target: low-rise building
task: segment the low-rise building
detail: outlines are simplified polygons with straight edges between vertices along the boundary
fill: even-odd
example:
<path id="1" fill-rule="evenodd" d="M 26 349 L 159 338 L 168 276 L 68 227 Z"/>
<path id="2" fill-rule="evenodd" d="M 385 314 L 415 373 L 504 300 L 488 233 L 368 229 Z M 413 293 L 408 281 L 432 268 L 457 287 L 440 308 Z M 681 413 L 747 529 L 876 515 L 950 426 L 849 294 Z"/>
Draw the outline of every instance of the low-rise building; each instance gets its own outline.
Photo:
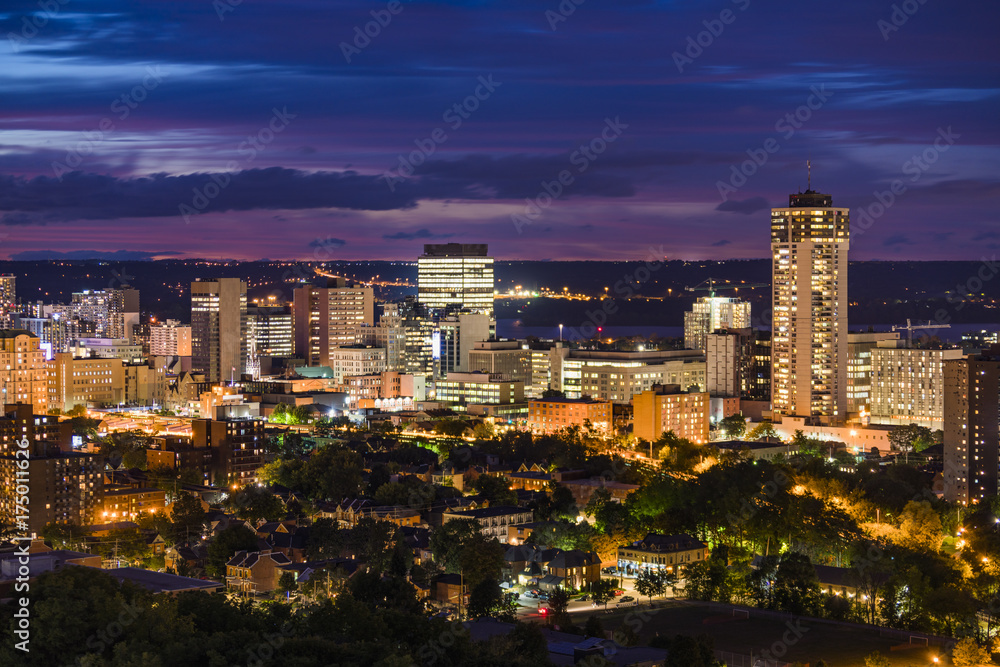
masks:
<path id="1" fill-rule="evenodd" d="M 642 569 L 659 569 L 674 573 L 680 568 L 708 558 L 709 550 L 705 544 L 687 534 L 665 535 L 650 533 L 644 538 L 629 545 L 620 546 L 618 550 L 618 568 L 627 576 L 634 576 Z"/>
<path id="2" fill-rule="evenodd" d="M 576 399 L 564 398 L 554 398 L 530 400 L 528 404 L 528 427 L 533 433 L 540 434 L 551 433 L 574 426 L 583 428 L 589 425 L 593 430 L 606 435 L 612 431 L 612 401 L 600 400 L 585 397 Z"/>
<path id="3" fill-rule="evenodd" d="M 507 380 L 502 376 L 479 372 L 450 372 L 446 379 L 437 383 L 436 388 L 438 401 L 451 403 L 454 410 L 465 411 L 470 404 L 487 405 L 511 405 L 524 403 L 524 382 Z"/>
<path id="4" fill-rule="evenodd" d="M 155 488 L 137 488 L 127 487 L 123 488 L 105 487 L 101 517 L 103 521 L 136 520 L 141 516 L 163 512 L 165 508 L 165 491 Z"/>
<path id="5" fill-rule="evenodd" d="M 665 432 L 672 431 L 677 437 L 686 439 L 697 444 L 703 444 L 709 442 L 709 417 L 710 401 L 708 392 L 684 393 L 679 385 L 657 385 L 634 398 L 634 437 L 654 442 Z"/>
<path id="6" fill-rule="evenodd" d="M 508 528 L 512 525 L 527 523 L 533 521 L 533 514 L 531 510 L 508 506 L 494 506 L 490 507 L 468 510 L 457 510 L 445 511 L 442 515 L 442 525 L 452 520 L 459 519 L 475 519 L 479 524 L 481 533 L 488 537 L 494 537 L 501 541 L 507 541 Z"/>
<path id="7" fill-rule="evenodd" d="M 285 566 L 291 565 L 291 560 L 282 553 L 272 552 L 256 552 L 238 551 L 226 564 L 226 580 L 228 588 L 245 594 L 260 595 L 269 593 L 278 587 L 278 580 L 283 572 Z"/>

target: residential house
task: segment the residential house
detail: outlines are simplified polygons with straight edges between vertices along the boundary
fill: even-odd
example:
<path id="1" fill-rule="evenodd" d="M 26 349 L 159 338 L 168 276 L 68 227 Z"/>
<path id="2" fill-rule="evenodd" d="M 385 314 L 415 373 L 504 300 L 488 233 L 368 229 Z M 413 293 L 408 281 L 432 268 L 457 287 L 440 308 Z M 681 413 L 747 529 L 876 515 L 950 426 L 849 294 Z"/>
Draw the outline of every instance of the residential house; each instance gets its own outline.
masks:
<path id="1" fill-rule="evenodd" d="M 291 560 L 282 553 L 258 551 L 251 552 L 239 551 L 226 563 L 226 580 L 228 588 L 249 595 L 262 595 L 274 591 L 278 586 L 278 579 L 284 571 L 285 566 L 291 565 Z"/>
<path id="2" fill-rule="evenodd" d="M 506 541 L 508 533 L 508 526 L 525 523 L 532 521 L 533 515 L 531 510 L 508 506 L 494 506 L 484 508 L 462 511 L 448 511 L 442 514 L 442 525 L 454 519 L 475 519 L 479 524 L 481 533 L 489 537 L 494 537 L 501 541 Z"/>
<path id="3" fill-rule="evenodd" d="M 661 535 L 650 533 L 644 538 L 629 545 L 620 546 L 618 550 L 618 568 L 628 576 L 635 576 L 640 569 L 665 569 L 670 572 L 676 572 L 679 567 L 707 559 L 709 554 L 708 546 L 687 534 Z"/>

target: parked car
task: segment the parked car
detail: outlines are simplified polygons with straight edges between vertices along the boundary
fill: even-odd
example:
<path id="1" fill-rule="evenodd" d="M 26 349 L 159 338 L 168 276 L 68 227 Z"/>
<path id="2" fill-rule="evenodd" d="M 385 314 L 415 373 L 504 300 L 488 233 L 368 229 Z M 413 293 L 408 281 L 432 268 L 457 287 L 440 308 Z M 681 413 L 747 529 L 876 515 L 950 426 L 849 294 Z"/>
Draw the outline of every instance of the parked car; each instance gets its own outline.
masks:
<path id="1" fill-rule="evenodd" d="M 533 592 L 530 591 L 526 593 L 525 592 L 525 596 L 531 599 L 537 599 L 538 595 Z"/>
<path id="2" fill-rule="evenodd" d="M 625 595 L 627 596 L 623 596 L 620 600 L 620 602 L 625 603 L 631 602 L 635 601 L 635 598 L 631 596 Z"/>
<path id="3" fill-rule="evenodd" d="M 578 599 L 579 602 L 585 602 L 590 600 L 590 599 L 589 595 L 584 595 L 579 598 Z"/>
<path id="4" fill-rule="evenodd" d="M 620 589 L 616 589 L 614 592 L 614 595 L 617 596 L 621 596 L 624 594 L 624 590 Z"/>
<path id="5" fill-rule="evenodd" d="M 538 599 L 542 600 L 544 601 L 549 599 L 549 598 L 548 594 L 543 593 L 538 595 Z"/>

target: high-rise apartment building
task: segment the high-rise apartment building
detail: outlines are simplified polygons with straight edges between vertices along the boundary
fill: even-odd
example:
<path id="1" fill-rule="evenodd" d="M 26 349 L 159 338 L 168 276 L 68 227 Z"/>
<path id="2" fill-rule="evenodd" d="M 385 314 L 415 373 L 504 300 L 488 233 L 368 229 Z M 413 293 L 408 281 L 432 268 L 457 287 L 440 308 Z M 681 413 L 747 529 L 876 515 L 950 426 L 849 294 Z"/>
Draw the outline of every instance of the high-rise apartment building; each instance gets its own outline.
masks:
<path id="1" fill-rule="evenodd" d="M 22 403 L 30 405 L 37 414 L 46 414 L 49 405 L 48 374 L 44 352 L 40 346 L 40 338 L 25 330 L 0 330 L 0 405 Z"/>
<path id="2" fill-rule="evenodd" d="M 949 360 L 962 359 L 962 349 L 926 349 L 907 347 L 907 340 L 881 340 L 871 351 L 871 375 L 870 421 L 874 424 L 897 425 L 917 424 L 935 430 L 942 429 L 944 424 L 944 375 L 945 363 Z"/>
<path id="3" fill-rule="evenodd" d="M 183 325 L 177 320 L 168 319 L 165 323 L 151 325 L 149 329 L 150 335 L 150 356 L 172 356 L 187 357 L 192 356 L 192 346 L 191 342 L 192 332 L 190 325 Z"/>
<path id="4" fill-rule="evenodd" d="M 7 274 L 5 275 L 0 275 L 0 329 L 6 329 L 12 327 L 12 318 L 16 308 L 16 276 Z"/>
<path id="5" fill-rule="evenodd" d="M 1000 345 L 978 354 L 945 362 L 944 403 L 944 499 L 966 505 L 982 502 L 998 494 L 998 478 L 1000 474 L 1000 379 Z"/>
<path id="6" fill-rule="evenodd" d="M 330 366 L 330 353 L 334 348 L 358 344 L 358 326 L 374 326 L 374 289 L 350 282 L 342 278 L 324 278 L 315 283 L 295 288 L 293 299 L 295 356 L 305 359 L 309 366 Z"/>
<path id="7" fill-rule="evenodd" d="M 847 411 L 849 415 L 856 416 L 863 422 L 869 422 L 871 414 L 871 393 L 873 373 L 872 360 L 872 350 L 882 341 L 893 341 L 899 339 L 899 332 L 864 332 L 864 333 L 848 333 L 847 403 Z"/>
<path id="8" fill-rule="evenodd" d="M 493 318 L 494 272 L 494 259 L 488 256 L 488 246 L 484 244 L 425 244 L 423 254 L 418 259 L 418 302 L 429 309 L 457 308 L 486 314 Z"/>
<path id="9" fill-rule="evenodd" d="M 751 304 L 737 298 L 710 296 L 700 298 L 693 304 L 692 310 L 684 313 L 684 333 L 685 349 L 706 351 L 706 338 L 708 334 L 719 329 L 742 329 L 751 327 Z"/>
<path id="10" fill-rule="evenodd" d="M 103 458 L 99 455 L 69 451 L 70 427 L 59 423 L 57 418 L 32 411 L 31 405 L 23 404 L 4 405 L 0 418 L 0 521 L 11 526 L 21 517 L 28 532 L 39 534 L 47 523 L 73 523 L 77 525 L 90 525 L 96 522 L 97 513 L 102 504 L 103 484 Z M 15 491 L 19 482 L 25 482 L 28 489 L 27 512 L 19 508 Z M 18 446 L 24 439 L 28 441 L 26 450 Z M 18 451 L 28 451 L 26 460 Z"/>
<path id="11" fill-rule="evenodd" d="M 139 291 L 133 288 L 125 288 L 101 290 L 86 290 L 72 294 L 70 307 L 71 315 L 83 320 L 94 323 L 96 335 L 100 337 L 123 339 L 132 337 L 132 327 L 139 323 Z"/>
<path id="12" fill-rule="evenodd" d="M 223 278 L 210 281 L 196 281 L 191 284 L 192 311 L 191 320 L 192 369 L 205 373 L 207 381 L 238 380 L 247 367 L 246 323 L 247 319 L 247 283 L 237 278 Z"/>
<path id="13" fill-rule="evenodd" d="M 833 206 L 832 196 L 807 189 L 804 193 L 789 195 L 789 207 L 773 208 L 771 215 L 772 275 L 772 409 L 776 416 L 795 415 L 824 423 L 839 422 L 845 418 L 847 407 L 847 290 L 849 235 L 849 212 L 847 208 Z"/>
<path id="14" fill-rule="evenodd" d="M 720 329 L 706 335 L 706 389 L 712 397 L 739 398 L 750 401 L 768 401 L 770 397 L 770 373 L 769 332 L 746 329 Z"/>

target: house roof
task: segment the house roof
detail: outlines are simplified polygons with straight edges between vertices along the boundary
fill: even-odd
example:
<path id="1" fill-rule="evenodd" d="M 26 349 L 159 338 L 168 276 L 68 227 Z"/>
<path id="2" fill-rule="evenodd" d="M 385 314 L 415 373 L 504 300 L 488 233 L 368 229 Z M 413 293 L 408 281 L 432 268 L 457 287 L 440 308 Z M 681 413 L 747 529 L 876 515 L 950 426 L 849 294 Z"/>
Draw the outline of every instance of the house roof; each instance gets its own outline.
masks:
<path id="1" fill-rule="evenodd" d="M 221 589 L 224 585 L 220 582 L 204 580 L 130 567 L 103 570 L 104 572 L 111 575 L 121 582 L 129 581 L 154 592 L 163 593 L 173 593 L 191 590 L 204 590 L 210 592 Z"/>
<path id="2" fill-rule="evenodd" d="M 649 533 L 641 540 L 625 546 L 625 548 L 633 548 L 670 553 L 689 550 L 706 548 L 705 544 L 686 534 L 662 535 L 653 533 Z"/>

